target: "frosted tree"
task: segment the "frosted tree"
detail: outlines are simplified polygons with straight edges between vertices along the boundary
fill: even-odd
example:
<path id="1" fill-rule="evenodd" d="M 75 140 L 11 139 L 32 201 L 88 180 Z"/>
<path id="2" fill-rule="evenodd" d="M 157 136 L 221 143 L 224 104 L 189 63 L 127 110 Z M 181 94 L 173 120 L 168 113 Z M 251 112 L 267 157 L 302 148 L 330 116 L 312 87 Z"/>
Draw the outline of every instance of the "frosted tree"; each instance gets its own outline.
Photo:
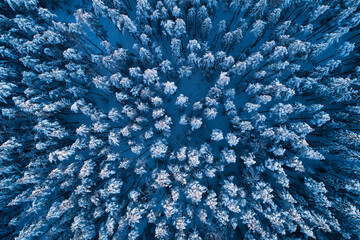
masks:
<path id="1" fill-rule="evenodd" d="M 231 149 L 225 149 L 221 151 L 222 158 L 223 160 L 228 163 L 234 163 L 236 162 L 236 158 L 235 151 Z"/>
<path id="2" fill-rule="evenodd" d="M 202 124 L 202 120 L 203 119 L 199 118 L 193 117 L 195 118 L 191 118 L 190 122 L 192 132 L 193 131 L 200 128 Z"/>
<path id="3" fill-rule="evenodd" d="M 205 19 L 202 24 L 201 28 L 201 32 L 202 36 L 204 39 L 208 37 L 209 34 L 211 29 L 212 29 L 212 22 L 210 18 L 209 17 Z"/>
<path id="4" fill-rule="evenodd" d="M 177 88 L 174 82 L 170 82 L 168 81 L 164 83 L 164 93 L 169 95 L 173 95 L 176 92 Z"/>
<path id="5" fill-rule="evenodd" d="M 186 107 L 188 104 L 188 99 L 190 99 L 182 94 L 180 94 L 177 98 L 175 104 L 179 106 L 180 107 Z"/>
<path id="6" fill-rule="evenodd" d="M 202 196 L 206 191 L 206 187 L 203 186 L 198 183 L 200 182 L 195 181 L 191 183 L 190 183 L 186 191 L 187 197 L 189 198 L 196 204 L 200 202 L 202 198 Z"/>
<path id="7" fill-rule="evenodd" d="M 152 144 L 150 148 L 151 156 L 155 158 L 159 158 L 164 157 L 167 151 L 167 146 L 165 140 L 158 140 L 153 144 Z"/>
<path id="8" fill-rule="evenodd" d="M 176 19 L 174 28 L 173 30 L 175 34 L 175 37 L 178 38 L 185 34 L 186 34 L 186 25 L 183 19 L 179 18 L 177 19 Z"/>
<path id="9" fill-rule="evenodd" d="M 143 79 L 144 83 L 149 85 L 152 84 L 156 84 L 158 82 L 160 78 L 158 77 L 158 73 L 156 69 L 149 69 L 145 70 L 145 71 L 143 75 Z"/>
<path id="10" fill-rule="evenodd" d="M 346 42 L 341 46 L 341 48 L 339 50 L 339 55 L 342 57 L 346 57 L 354 50 L 355 46 L 355 44 L 354 43 Z"/>
<path id="11" fill-rule="evenodd" d="M 254 23 L 253 28 L 251 31 L 256 37 L 258 37 L 263 33 L 265 26 L 265 22 L 262 21 L 262 20 L 258 20 Z"/>
<path id="12" fill-rule="evenodd" d="M 210 52 L 208 53 L 207 53 L 203 56 L 199 62 L 199 67 L 200 67 L 206 71 L 206 72 L 210 72 L 214 66 L 215 62 L 215 58 L 211 52 Z"/>

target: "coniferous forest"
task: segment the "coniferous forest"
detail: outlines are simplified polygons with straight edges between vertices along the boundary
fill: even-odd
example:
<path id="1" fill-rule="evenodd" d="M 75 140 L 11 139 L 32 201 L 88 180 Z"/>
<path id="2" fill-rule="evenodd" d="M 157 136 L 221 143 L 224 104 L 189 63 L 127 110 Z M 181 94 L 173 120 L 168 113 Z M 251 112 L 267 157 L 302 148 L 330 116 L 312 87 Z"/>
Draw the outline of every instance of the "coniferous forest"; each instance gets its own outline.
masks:
<path id="1" fill-rule="evenodd" d="M 126 240 L 242 240 L 314 240 L 360 240 L 360 0 L 0 0 L 0 239 L 5 240 Z"/>

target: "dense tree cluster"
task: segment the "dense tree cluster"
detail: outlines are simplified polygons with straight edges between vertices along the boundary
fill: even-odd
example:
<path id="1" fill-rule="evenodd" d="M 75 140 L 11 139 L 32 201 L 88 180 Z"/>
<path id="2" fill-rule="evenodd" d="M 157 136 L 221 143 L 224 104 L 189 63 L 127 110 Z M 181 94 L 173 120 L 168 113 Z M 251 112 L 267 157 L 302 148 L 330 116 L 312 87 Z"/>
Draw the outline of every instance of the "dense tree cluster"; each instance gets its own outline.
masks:
<path id="1" fill-rule="evenodd" d="M 117 0 L 0 0 L 0 239 L 179 239 L 203 240 L 210 239 L 360 239 L 360 68 L 359 61 L 360 25 L 360 0 Z"/>

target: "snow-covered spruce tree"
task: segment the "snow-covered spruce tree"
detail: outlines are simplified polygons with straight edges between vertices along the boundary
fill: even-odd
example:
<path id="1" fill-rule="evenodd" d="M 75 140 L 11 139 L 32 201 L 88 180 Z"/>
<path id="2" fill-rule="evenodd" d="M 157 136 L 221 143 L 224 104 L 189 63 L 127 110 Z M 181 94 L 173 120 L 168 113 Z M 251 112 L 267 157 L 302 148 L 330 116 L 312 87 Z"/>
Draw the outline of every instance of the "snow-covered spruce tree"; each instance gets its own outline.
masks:
<path id="1" fill-rule="evenodd" d="M 360 239 L 360 80 L 359 50 L 360 36 L 360 1 L 356 0 L 136 0 L 68 0 L 56 1 L 34 0 L 0 0 L 0 239 L 7 239 L 224 239 Z"/>

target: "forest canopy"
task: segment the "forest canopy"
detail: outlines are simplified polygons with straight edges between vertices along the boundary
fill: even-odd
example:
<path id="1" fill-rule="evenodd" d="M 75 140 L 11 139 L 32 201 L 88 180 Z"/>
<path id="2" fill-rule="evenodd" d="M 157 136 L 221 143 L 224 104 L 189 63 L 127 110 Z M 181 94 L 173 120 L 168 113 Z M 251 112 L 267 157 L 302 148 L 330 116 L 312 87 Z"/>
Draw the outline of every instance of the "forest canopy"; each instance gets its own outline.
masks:
<path id="1" fill-rule="evenodd" d="M 291 239 L 360 239 L 360 33 L 360 0 L 68 0 L 0 0 L 0 239 L 63 239 L 90 240 L 147 239 L 207 240 L 260 239 L 264 240 Z"/>

